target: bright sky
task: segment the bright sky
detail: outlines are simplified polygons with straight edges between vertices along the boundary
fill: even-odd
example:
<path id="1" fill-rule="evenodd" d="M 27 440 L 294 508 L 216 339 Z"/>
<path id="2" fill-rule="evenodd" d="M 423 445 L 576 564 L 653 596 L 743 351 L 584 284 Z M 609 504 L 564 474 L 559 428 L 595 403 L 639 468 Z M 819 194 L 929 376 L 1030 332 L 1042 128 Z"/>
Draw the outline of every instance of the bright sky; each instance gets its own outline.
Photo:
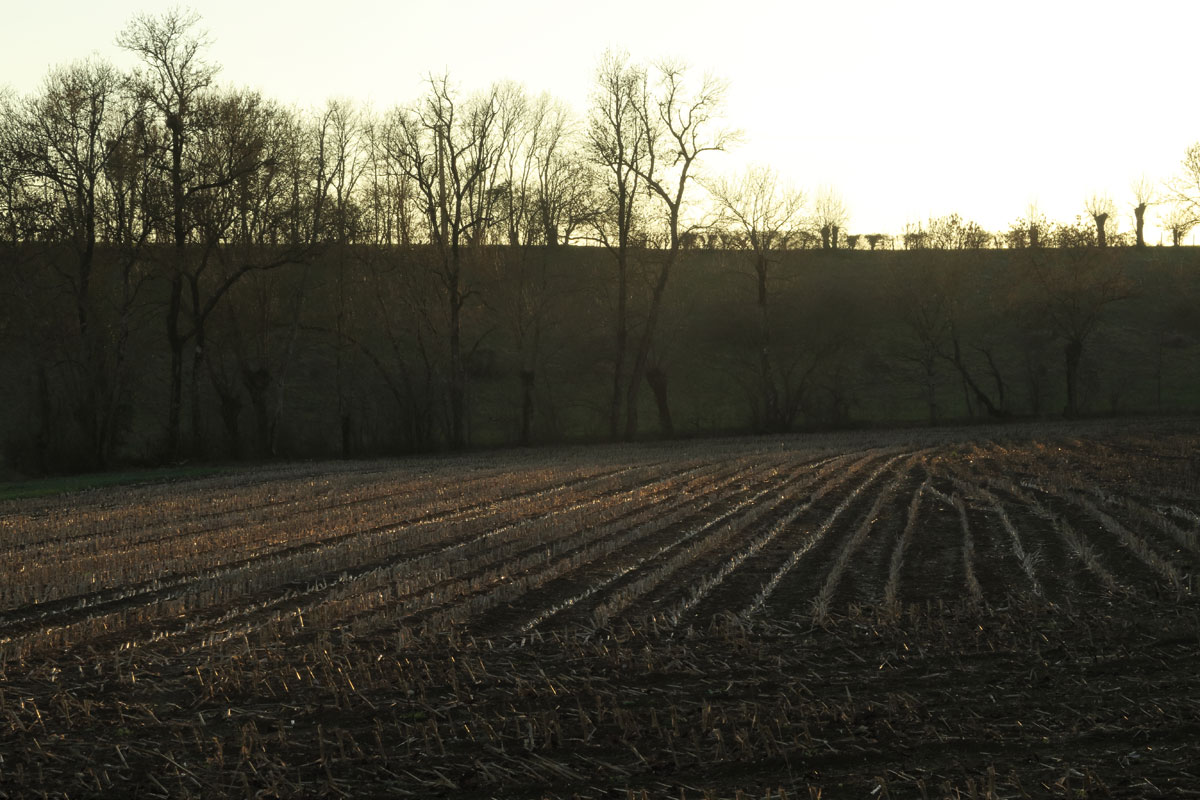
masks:
<path id="1" fill-rule="evenodd" d="M 333 95 L 367 101 L 380 110 L 417 98 L 424 74 L 446 70 L 464 90 L 481 89 L 498 79 L 515 79 L 533 92 L 549 91 L 584 113 L 598 58 L 607 47 L 624 48 L 638 61 L 673 56 L 729 80 L 728 119 L 746 135 L 738 150 L 705 163 L 708 174 L 735 172 L 749 162 L 768 163 L 810 195 L 821 185 L 833 185 L 848 202 L 852 232 L 900 232 L 906 222 L 954 212 L 994 230 L 1005 228 L 1035 202 L 1050 219 L 1072 220 L 1091 192 L 1109 192 L 1122 211 L 1121 230 L 1132 229 L 1129 184 L 1141 174 L 1158 181 L 1176 172 L 1187 145 L 1200 140 L 1200 105 L 1195 101 L 1200 3 L 1183 0 L 1065 1 L 824 0 L 820 2 L 609 0 L 585 3 L 557 0 L 337 0 L 195 0 L 226 83 L 252 86 L 281 101 L 316 107 Z M 35 90 L 48 68 L 94 53 L 127 67 L 132 61 L 113 42 L 133 14 L 168 7 L 145 0 L 38 0 L 12 4 L 0 35 L 0 83 L 22 93 Z"/>

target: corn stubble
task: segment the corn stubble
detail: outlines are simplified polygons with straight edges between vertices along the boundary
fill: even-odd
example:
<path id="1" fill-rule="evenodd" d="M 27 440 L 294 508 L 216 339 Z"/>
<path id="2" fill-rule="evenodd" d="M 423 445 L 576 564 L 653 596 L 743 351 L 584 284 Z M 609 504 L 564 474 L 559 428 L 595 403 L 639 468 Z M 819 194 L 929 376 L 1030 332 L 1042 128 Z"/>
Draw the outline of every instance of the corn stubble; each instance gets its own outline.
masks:
<path id="1" fill-rule="evenodd" d="M 365 464 L 307 465 L 0 505 L 0 797 L 50 796 L 241 797 L 405 796 L 707 798 L 916 797 L 1135 797 L 1200 788 L 1194 725 L 1200 713 L 1200 611 L 1192 584 L 1200 554 L 1200 496 L 1168 467 L 1200 440 L 1184 423 L 1137 423 L 1113 430 L 1084 425 L 837 435 Z"/>

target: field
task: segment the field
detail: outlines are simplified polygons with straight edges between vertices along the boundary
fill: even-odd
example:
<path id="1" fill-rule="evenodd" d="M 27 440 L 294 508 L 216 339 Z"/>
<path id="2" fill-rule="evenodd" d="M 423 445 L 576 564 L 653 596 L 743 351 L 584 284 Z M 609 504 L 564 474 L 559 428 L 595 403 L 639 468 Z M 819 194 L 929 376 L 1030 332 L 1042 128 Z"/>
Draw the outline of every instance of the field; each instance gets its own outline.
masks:
<path id="1" fill-rule="evenodd" d="M 832 435 L 503 453 L 404 461 L 307 464 L 0 503 L 0 797 L 502 797 L 507 798 L 1200 797 L 1200 610 L 1194 580 L 1200 560 L 1200 422 L 1176 420 Z"/>

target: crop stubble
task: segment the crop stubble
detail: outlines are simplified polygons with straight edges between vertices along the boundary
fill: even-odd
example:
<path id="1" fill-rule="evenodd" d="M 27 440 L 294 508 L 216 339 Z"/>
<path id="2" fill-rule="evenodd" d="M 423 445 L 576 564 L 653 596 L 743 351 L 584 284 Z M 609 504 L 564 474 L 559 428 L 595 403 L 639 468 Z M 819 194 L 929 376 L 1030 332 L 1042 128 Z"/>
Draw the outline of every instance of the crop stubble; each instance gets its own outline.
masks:
<path id="1" fill-rule="evenodd" d="M 799 437 L 285 468 L 164 485 L 107 490 L 0 506 L 0 797 L 50 796 L 356 796 L 638 797 L 991 796 L 1143 797 L 1200 795 L 1199 616 L 1193 580 L 1200 557 L 1200 495 L 1186 465 L 1200 443 L 1195 423 L 1177 421 Z"/>

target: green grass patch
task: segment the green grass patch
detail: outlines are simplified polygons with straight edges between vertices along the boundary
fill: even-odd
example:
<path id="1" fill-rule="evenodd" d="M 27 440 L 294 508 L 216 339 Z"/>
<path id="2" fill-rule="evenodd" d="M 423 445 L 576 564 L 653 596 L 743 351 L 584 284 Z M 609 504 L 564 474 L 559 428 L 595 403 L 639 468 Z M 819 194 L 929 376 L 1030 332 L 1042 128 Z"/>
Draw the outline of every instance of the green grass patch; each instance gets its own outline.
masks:
<path id="1" fill-rule="evenodd" d="M 0 482 L 0 501 L 34 498 L 62 494 L 97 488 L 122 485 L 164 482 L 198 478 L 230 472 L 229 468 L 196 466 L 192 467 L 158 468 L 106 473 L 98 473 L 53 477 L 11 482 Z"/>

